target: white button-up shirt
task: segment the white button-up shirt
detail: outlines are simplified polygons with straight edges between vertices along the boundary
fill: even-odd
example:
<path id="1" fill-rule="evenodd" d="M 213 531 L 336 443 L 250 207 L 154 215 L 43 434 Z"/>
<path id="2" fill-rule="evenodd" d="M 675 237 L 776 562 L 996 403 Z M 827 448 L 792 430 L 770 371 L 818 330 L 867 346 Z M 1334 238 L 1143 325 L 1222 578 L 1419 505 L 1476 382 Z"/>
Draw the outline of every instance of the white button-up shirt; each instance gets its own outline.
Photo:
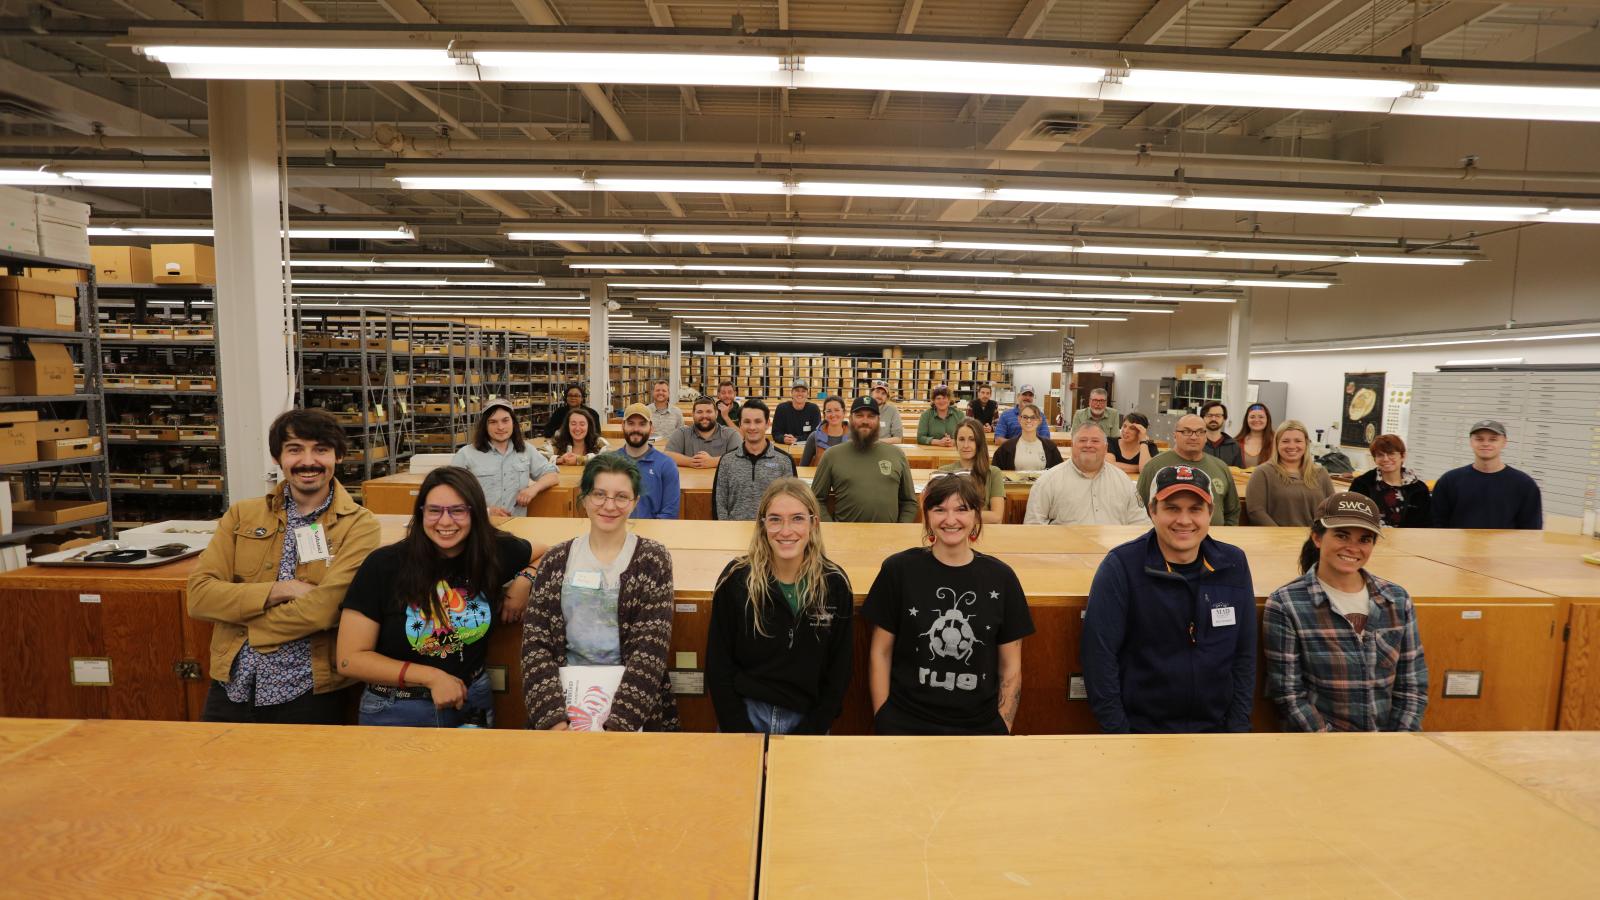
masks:
<path id="1" fill-rule="evenodd" d="M 1023 524 L 1120 525 L 1149 525 L 1149 518 L 1138 499 L 1133 480 L 1125 473 L 1111 465 L 1105 465 L 1093 476 L 1082 473 L 1070 459 L 1047 471 L 1031 487 Z"/>

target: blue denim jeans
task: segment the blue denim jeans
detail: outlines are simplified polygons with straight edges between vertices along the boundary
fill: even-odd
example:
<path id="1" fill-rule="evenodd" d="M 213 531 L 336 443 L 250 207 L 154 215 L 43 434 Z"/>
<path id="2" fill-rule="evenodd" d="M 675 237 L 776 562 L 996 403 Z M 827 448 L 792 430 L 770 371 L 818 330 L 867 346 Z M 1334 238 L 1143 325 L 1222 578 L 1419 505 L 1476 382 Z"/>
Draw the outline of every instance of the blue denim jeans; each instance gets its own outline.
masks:
<path id="1" fill-rule="evenodd" d="M 800 726 L 804 718 L 802 714 L 767 702 L 746 698 L 745 703 L 748 717 L 756 732 L 761 733 L 782 735 L 793 734 Z"/>
<path id="2" fill-rule="evenodd" d="M 487 673 L 483 673 L 469 687 L 463 709 L 436 708 L 431 697 L 402 699 L 377 693 L 368 688 L 363 691 L 360 703 L 358 723 L 362 725 L 441 728 L 460 727 L 468 711 L 482 711 L 485 716 L 485 727 L 493 727 L 493 697 Z"/>

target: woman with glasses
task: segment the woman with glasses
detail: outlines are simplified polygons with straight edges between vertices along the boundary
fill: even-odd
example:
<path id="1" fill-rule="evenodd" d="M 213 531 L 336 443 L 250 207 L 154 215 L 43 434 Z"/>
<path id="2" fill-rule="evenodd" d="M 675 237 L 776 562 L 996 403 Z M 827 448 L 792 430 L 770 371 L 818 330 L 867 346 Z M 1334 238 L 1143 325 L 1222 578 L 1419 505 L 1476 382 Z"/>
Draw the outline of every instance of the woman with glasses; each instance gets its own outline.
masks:
<path id="1" fill-rule="evenodd" d="M 1375 464 L 1374 468 L 1355 477 L 1349 490 L 1367 497 L 1377 502 L 1385 527 L 1432 527 L 1431 494 L 1427 484 L 1405 465 L 1406 445 L 1398 435 L 1382 434 L 1370 444 L 1369 451 Z"/>
<path id="2" fill-rule="evenodd" d="M 489 634 L 504 625 L 521 621 L 532 582 L 532 563 L 544 550 L 489 524 L 487 503 L 476 478 L 466 469 L 449 466 L 430 471 L 419 488 L 406 538 L 372 552 L 357 571 L 343 601 L 336 650 L 338 673 L 367 682 L 359 707 L 359 724 L 424 727 L 457 727 L 464 724 L 493 725 L 492 696 L 485 668 Z"/>
<path id="3" fill-rule="evenodd" d="M 993 467 L 1005 471 L 1042 471 L 1060 464 L 1063 458 L 1060 451 L 1052 441 L 1041 439 L 1040 430 L 1043 418 L 1039 408 L 1030 402 L 1018 406 L 1018 422 L 1021 429 L 1020 434 L 1003 442 L 995 451 L 991 462 Z"/>
<path id="4" fill-rule="evenodd" d="M 778 734 L 825 734 L 840 712 L 851 677 L 853 592 L 847 575 L 824 555 L 819 506 L 807 483 L 788 476 L 770 483 L 761 499 L 748 552 L 730 562 L 719 576 L 713 596 L 706 652 L 706 681 L 721 731 Z"/>
<path id="5" fill-rule="evenodd" d="M 667 674 L 674 599 L 671 555 L 661 543 L 632 534 L 626 526 L 641 494 L 641 474 L 626 454 L 602 454 L 587 461 L 580 482 L 580 500 L 589 521 L 589 532 L 550 548 L 538 566 L 524 628 L 522 666 L 528 728 L 566 730 L 570 724 L 559 670 L 565 666 L 622 666 L 624 671 L 603 725 L 605 731 L 677 731 L 677 713 Z"/>
<path id="6" fill-rule="evenodd" d="M 875 714 L 874 731 L 881 735 L 1004 735 L 1010 733 L 1019 704 L 1022 674 L 1022 639 L 1035 631 L 1025 596 L 1015 572 L 1003 561 L 972 549 L 983 528 L 978 514 L 984 497 L 971 478 L 939 478 L 927 484 L 921 499 L 927 547 L 911 548 L 886 558 L 863 605 L 862 614 L 871 625 L 869 688 Z"/>
<path id="7" fill-rule="evenodd" d="M 585 409 L 573 411 L 566 419 L 564 427 L 560 429 L 552 440 L 552 456 L 558 465 L 582 465 L 606 449 L 610 445 L 600 434 L 600 425 L 593 413 Z"/>
<path id="8" fill-rule="evenodd" d="M 1236 440 L 1240 447 L 1242 468 L 1251 468 L 1271 460 L 1273 453 L 1273 425 L 1270 411 L 1264 404 L 1254 403 L 1246 409 L 1244 425 L 1236 436 Z"/>
<path id="9" fill-rule="evenodd" d="M 1003 522 L 1005 513 L 1005 488 L 1004 479 L 999 468 L 990 463 L 984 424 L 979 420 L 969 417 L 958 425 L 955 434 L 955 446 L 959 460 L 940 467 L 939 472 L 948 473 L 969 474 L 981 487 L 985 497 L 985 505 L 981 512 L 981 520 L 987 524 L 999 524 Z"/>
<path id="10" fill-rule="evenodd" d="M 829 447 L 847 441 L 849 432 L 844 420 L 846 415 L 844 400 L 837 395 L 827 397 L 823 404 L 823 424 L 807 437 L 802 453 L 800 466 L 812 466 L 816 464 L 816 459 Z"/>

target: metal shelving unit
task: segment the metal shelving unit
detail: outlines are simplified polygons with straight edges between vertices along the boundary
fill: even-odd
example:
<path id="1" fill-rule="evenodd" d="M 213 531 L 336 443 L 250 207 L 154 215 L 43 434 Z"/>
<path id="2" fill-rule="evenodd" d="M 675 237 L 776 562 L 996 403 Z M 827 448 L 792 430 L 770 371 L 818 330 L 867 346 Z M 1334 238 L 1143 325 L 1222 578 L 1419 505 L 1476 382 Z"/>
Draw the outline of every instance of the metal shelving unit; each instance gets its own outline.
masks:
<path id="1" fill-rule="evenodd" d="M 216 330 L 216 298 L 214 285 L 102 284 L 99 329 L 101 354 L 109 383 L 102 389 L 107 398 L 107 452 L 113 483 L 139 480 L 139 486 L 113 486 L 111 495 L 118 498 L 115 521 L 123 526 L 173 519 L 215 519 L 226 510 L 227 484 L 226 457 L 222 450 L 223 414 L 220 356 Z"/>
<path id="2" fill-rule="evenodd" d="M 339 480 L 359 499 L 363 482 L 396 472 L 411 455 L 410 436 L 414 425 L 412 389 L 414 353 L 409 321 L 384 310 L 310 311 L 297 309 L 297 352 L 301 406 L 328 409 L 347 430 L 352 448 L 340 465 Z"/>
<path id="3" fill-rule="evenodd" d="M 74 393 L 67 395 L 22 395 L 0 396 L 0 409 L 32 408 L 40 413 L 40 419 L 87 419 L 89 435 L 100 440 L 102 448 L 106 447 L 105 413 L 102 387 L 102 369 L 97 330 L 97 296 L 93 265 L 28 254 L 6 252 L 0 255 L 0 272 L 21 276 L 27 268 L 70 269 L 86 273 L 76 289 L 77 330 L 72 332 L 20 327 L 0 327 L 0 345 L 8 346 L 14 359 L 29 341 L 66 345 L 75 356 Z M 107 513 L 63 522 L 16 527 L 9 533 L 0 534 L 0 544 L 20 543 L 37 536 L 88 528 L 107 538 L 111 535 L 109 479 L 106 450 L 91 456 L 60 460 L 42 460 L 0 466 L 0 474 L 20 477 L 25 498 L 39 500 L 86 499 L 108 503 Z"/>

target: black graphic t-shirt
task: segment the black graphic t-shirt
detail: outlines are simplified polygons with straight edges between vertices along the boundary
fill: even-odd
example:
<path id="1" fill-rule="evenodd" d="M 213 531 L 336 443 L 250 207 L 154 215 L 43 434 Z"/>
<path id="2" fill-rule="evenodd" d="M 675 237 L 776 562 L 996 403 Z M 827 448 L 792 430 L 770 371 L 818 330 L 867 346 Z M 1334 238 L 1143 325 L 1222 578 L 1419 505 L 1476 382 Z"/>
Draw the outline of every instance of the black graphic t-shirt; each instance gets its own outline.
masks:
<path id="1" fill-rule="evenodd" d="M 351 609 L 380 624 L 375 651 L 394 660 L 435 667 L 465 681 L 485 665 L 490 630 L 498 626 L 495 609 L 489 598 L 501 589 L 501 585 L 481 586 L 468 584 L 459 566 L 448 566 L 434 589 L 450 621 L 435 622 L 418 602 L 401 605 L 394 602 L 395 583 L 404 544 L 398 543 L 373 550 L 352 579 L 340 608 Z M 496 533 L 500 581 L 504 583 L 527 565 L 532 547 L 527 541 L 508 534 Z"/>
<path id="2" fill-rule="evenodd" d="M 928 548 L 912 548 L 885 559 L 861 610 L 868 621 L 896 635 L 890 674 L 890 701 L 897 710 L 938 725 L 979 730 L 989 728 L 998 720 L 999 678 L 999 646 L 1032 634 L 1034 629 L 1024 592 L 1012 568 L 996 558 L 978 552 L 966 566 L 952 567 L 939 562 Z"/>

